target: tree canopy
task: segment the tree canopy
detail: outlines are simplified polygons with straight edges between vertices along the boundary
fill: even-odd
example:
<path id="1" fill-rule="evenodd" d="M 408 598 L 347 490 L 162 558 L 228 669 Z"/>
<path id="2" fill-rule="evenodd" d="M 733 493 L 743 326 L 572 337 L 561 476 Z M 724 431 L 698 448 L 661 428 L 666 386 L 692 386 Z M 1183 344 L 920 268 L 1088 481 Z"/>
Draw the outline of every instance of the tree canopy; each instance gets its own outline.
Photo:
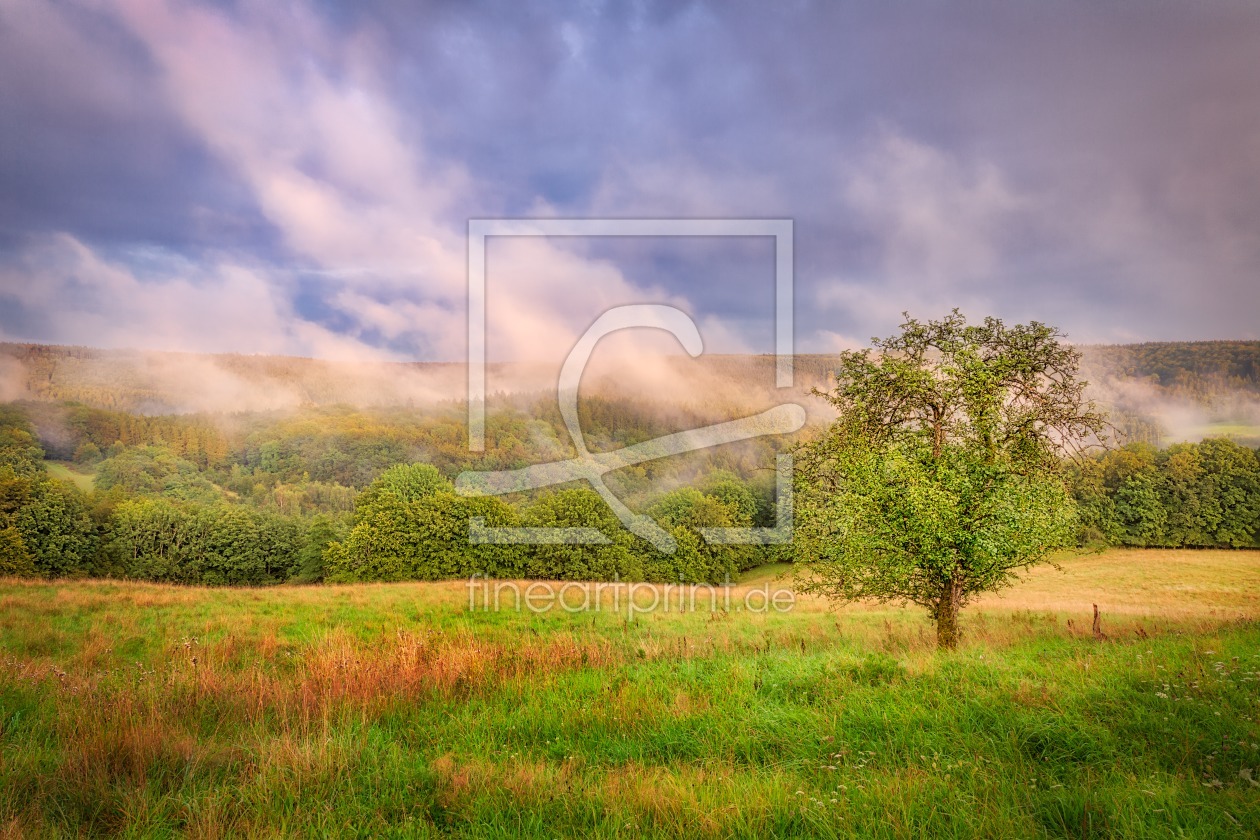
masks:
<path id="1" fill-rule="evenodd" d="M 1054 550 L 1074 544 L 1078 533 L 1073 500 L 1063 476 L 1062 460 L 1101 438 L 1105 422 L 1084 395 L 1085 384 L 1077 375 L 1079 355 L 1054 328 L 1035 322 L 1010 327 L 991 317 L 973 326 L 956 310 L 939 321 L 921 322 L 907 316 L 899 335 L 873 342 L 873 348 L 841 353 L 833 390 L 814 392 L 832 404 L 840 415 L 823 437 L 800 448 L 797 500 L 797 539 L 801 558 L 812 563 L 811 589 L 837 598 L 911 602 L 924 607 L 936 622 L 939 646 L 952 649 L 958 641 L 958 613 L 976 594 L 1009 585 L 1017 571 L 1046 559 Z"/>

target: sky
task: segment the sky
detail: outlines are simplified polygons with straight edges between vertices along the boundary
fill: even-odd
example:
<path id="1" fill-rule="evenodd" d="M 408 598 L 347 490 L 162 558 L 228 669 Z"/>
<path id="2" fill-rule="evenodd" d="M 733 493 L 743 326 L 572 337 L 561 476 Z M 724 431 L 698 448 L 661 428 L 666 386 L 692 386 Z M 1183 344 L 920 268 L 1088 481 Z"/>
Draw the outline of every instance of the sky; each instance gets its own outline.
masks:
<path id="1" fill-rule="evenodd" d="M 0 340 L 204 352 L 278 353 L 326 358 L 460 360 L 466 356 L 467 224 L 470 218 L 790 218 L 794 225 L 796 351 L 834 352 L 895 331 L 903 313 L 935 318 L 958 306 L 967 316 L 1053 323 L 1079 343 L 1260 337 L 1260 4 L 1246 2 L 670 3 L 286 2 L 282 0 L 0 0 Z M 697 322 L 708 352 L 772 352 L 774 243 L 766 238 L 605 239 L 492 238 L 486 260 L 490 358 L 554 358 L 611 305 L 668 302 Z M 625 353 L 669 343 L 623 343 Z"/>

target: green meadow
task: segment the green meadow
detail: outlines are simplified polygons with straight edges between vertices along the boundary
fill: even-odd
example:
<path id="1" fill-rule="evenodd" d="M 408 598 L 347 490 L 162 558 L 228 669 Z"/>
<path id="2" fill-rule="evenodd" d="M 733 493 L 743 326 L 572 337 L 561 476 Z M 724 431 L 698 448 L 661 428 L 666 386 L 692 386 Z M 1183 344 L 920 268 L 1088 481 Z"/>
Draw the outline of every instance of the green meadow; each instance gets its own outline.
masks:
<path id="1" fill-rule="evenodd" d="M 94 473 L 81 466 L 66 462 L 54 462 L 50 461 L 45 464 L 48 474 L 54 478 L 70 482 L 82 492 L 89 493 L 94 489 L 95 479 Z"/>
<path id="2" fill-rule="evenodd" d="M 1255 837 L 1260 815 L 1260 552 L 1115 550 L 1036 569 L 1013 589 L 981 601 L 964 613 L 964 641 L 956 652 L 937 653 L 931 624 L 917 611 L 875 604 L 842 607 L 800 596 L 786 611 L 764 610 L 750 592 L 792 587 L 790 565 L 757 570 L 732 589 L 729 608 L 712 610 L 703 591 L 694 609 L 645 610 L 664 591 L 640 587 L 634 615 L 605 588 L 596 611 L 592 590 L 569 584 L 566 604 L 587 600 L 587 610 L 488 610 L 465 582 L 214 589 L 103 581 L 0 580 L 0 836 L 243 837 Z M 1090 627 L 1095 602 L 1101 609 L 1103 639 Z"/>

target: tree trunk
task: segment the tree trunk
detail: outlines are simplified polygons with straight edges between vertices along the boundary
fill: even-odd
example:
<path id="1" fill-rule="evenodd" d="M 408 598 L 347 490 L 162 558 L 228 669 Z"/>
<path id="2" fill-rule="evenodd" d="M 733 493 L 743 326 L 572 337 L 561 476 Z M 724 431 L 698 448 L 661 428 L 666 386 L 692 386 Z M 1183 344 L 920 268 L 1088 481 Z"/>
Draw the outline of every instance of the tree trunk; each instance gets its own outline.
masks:
<path id="1" fill-rule="evenodd" d="M 937 634 L 938 648 L 944 650 L 955 650 L 960 637 L 960 632 L 958 626 L 958 618 L 961 602 L 961 586 L 956 582 L 951 582 L 942 594 L 935 610 L 935 617 L 937 624 Z"/>

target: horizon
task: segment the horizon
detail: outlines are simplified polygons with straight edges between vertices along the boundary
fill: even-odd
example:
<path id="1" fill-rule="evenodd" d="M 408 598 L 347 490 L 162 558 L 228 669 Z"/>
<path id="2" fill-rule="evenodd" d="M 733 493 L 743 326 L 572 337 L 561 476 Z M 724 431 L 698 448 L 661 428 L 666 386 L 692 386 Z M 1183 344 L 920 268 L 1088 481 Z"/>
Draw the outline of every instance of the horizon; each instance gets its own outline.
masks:
<path id="1" fill-rule="evenodd" d="M 270 358 L 351 365 L 360 364 L 391 365 L 468 365 L 467 359 L 370 359 L 328 356 L 297 355 L 282 353 L 227 351 L 202 351 L 161 348 L 150 349 L 137 346 L 104 346 L 25 341 L 0 338 L 0 347 L 43 347 L 64 350 L 83 350 L 105 353 L 204 356 L 216 357 Z M 1064 345 L 1078 349 L 1139 347 L 1150 345 L 1255 344 L 1260 342 L 1258 338 L 1233 338 L 1224 337 L 1207 339 L 1175 339 L 1110 343 L 1064 341 Z M 635 347 L 635 354 L 618 356 L 609 361 L 620 362 L 642 358 L 689 358 L 685 351 L 673 352 L 653 352 Z M 696 358 L 735 358 L 748 357 L 774 359 L 774 352 L 705 352 Z M 505 360 L 487 360 L 486 365 L 548 365 L 551 360 L 539 358 Z M 841 350 L 819 352 L 797 352 L 792 354 L 794 358 L 839 356 Z M 874 348 L 856 347 L 851 349 L 870 349 Z"/>

